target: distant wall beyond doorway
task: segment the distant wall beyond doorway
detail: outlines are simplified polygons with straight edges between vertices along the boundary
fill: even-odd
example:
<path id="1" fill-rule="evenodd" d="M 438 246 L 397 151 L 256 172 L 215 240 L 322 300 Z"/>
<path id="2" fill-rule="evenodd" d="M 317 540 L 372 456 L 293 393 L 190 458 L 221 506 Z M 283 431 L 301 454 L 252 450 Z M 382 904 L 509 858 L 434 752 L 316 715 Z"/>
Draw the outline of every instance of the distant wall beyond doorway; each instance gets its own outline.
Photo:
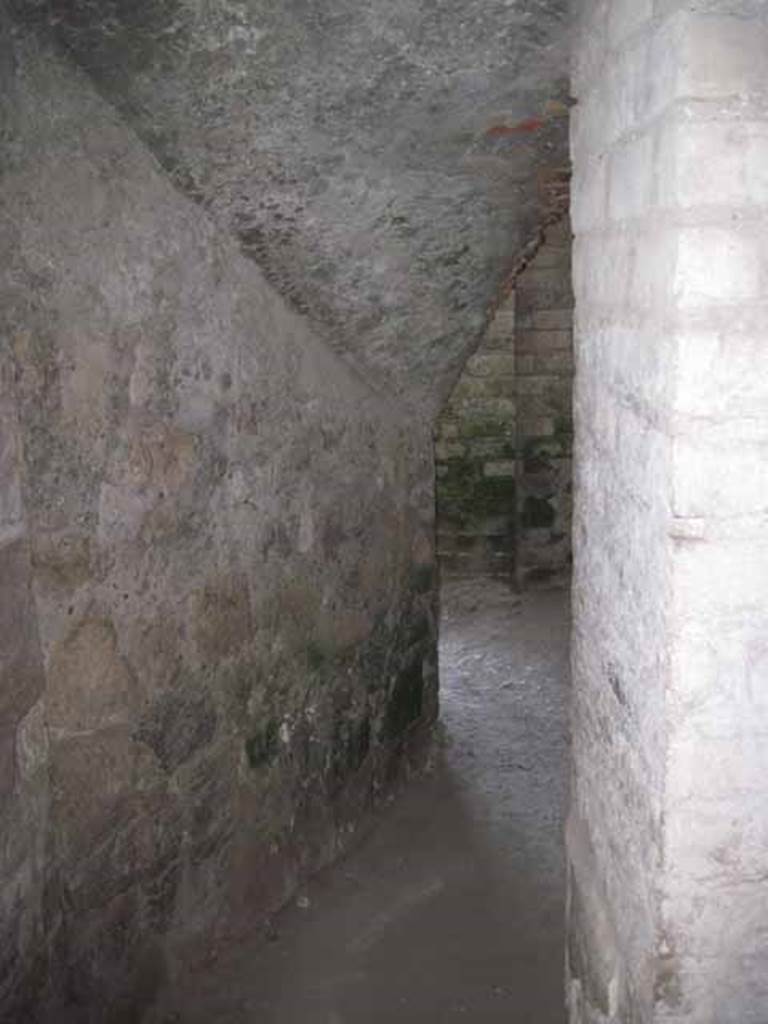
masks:
<path id="1" fill-rule="evenodd" d="M 567 216 L 546 230 L 541 247 L 517 278 L 515 290 L 497 312 L 480 347 L 470 359 L 439 420 L 436 432 L 436 447 L 439 557 L 443 573 L 455 575 L 490 575 L 508 578 L 521 587 L 564 585 L 570 574 L 571 465 L 572 433 L 571 391 L 573 374 L 571 260 L 570 226 Z"/>

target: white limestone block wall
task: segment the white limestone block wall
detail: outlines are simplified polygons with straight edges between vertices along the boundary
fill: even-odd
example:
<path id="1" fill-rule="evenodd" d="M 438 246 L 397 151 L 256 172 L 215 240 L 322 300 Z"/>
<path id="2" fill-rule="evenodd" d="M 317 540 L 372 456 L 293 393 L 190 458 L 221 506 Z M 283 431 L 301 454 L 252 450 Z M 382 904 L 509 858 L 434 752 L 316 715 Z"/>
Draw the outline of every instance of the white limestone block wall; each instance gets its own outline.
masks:
<path id="1" fill-rule="evenodd" d="M 573 205 L 577 369 L 574 625 L 574 770 L 568 842 L 571 863 L 568 955 L 570 1018 L 574 1022 L 663 1021 L 667 1024 L 764 1024 L 768 1017 L 768 631 L 768 149 L 768 5 L 760 2 L 671 2 L 667 0 L 578 0 L 574 58 Z"/>

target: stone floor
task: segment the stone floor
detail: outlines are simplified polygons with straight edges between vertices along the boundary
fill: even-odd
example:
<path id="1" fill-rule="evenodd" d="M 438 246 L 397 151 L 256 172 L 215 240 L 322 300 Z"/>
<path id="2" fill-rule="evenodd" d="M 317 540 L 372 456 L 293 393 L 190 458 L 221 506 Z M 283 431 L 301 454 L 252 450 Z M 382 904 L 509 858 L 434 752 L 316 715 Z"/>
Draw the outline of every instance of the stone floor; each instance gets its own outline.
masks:
<path id="1" fill-rule="evenodd" d="M 563 1024 L 563 869 L 562 826 L 566 784 L 568 623 L 566 594 L 542 591 L 517 597 L 500 581 L 464 581 L 447 584 L 444 591 L 441 660 L 442 698 L 442 738 L 432 774 L 418 781 L 382 814 L 375 828 L 346 860 L 318 876 L 276 920 L 273 938 L 230 950 L 186 992 L 185 1007 L 173 1020 L 186 1024 L 436 1024 L 463 1020 L 475 1024 Z"/>

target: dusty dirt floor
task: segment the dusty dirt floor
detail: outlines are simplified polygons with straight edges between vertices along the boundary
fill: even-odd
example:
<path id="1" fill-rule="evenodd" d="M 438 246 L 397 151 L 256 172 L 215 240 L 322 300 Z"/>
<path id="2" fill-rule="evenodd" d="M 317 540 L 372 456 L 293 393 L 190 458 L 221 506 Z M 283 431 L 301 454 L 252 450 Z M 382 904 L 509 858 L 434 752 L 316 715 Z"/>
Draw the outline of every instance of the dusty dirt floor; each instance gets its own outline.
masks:
<path id="1" fill-rule="evenodd" d="M 275 920 L 271 942 L 262 938 L 229 950 L 184 993 L 183 1008 L 169 1019 L 180 1024 L 435 1024 L 458 1021 L 479 1024 L 563 1024 L 563 954 L 564 873 L 562 836 L 567 763 L 568 637 L 567 594 L 558 591 L 516 595 L 500 581 L 474 580 L 447 583 L 444 588 L 441 651 L 441 733 L 433 769 L 380 814 L 375 827 L 348 857 L 313 880 Z"/>

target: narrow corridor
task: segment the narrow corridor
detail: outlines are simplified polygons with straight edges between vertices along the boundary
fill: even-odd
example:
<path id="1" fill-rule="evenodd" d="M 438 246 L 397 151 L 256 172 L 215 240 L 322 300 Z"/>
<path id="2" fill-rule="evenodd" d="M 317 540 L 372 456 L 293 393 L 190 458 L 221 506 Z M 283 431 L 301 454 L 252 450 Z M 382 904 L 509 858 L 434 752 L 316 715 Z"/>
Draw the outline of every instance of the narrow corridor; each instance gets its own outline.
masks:
<path id="1" fill-rule="evenodd" d="M 375 828 L 351 855 L 312 881 L 274 922 L 272 938 L 229 950 L 184 993 L 177 1012 L 157 1018 L 167 1024 L 395 1024 L 467 1021 L 476 1024 L 558 1024 L 563 1021 L 563 812 L 566 786 L 567 648 L 567 596 L 560 591 L 515 595 L 499 580 L 461 580 L 444 587 L 441 653 L 442 721 L 433 771 L 383 812 Z"/>
<path id="2" fill-rule="evenodd" d="M 225 0 L 0 0 L 0 458 L 0 1024 L 565 1024 L 768 1024 L 768 3 L 757 0 L 428 0 Z M 447 582 L 439 669 L 438 577 Z M 572 576 L 574 600 L 550 591 Z"/>

